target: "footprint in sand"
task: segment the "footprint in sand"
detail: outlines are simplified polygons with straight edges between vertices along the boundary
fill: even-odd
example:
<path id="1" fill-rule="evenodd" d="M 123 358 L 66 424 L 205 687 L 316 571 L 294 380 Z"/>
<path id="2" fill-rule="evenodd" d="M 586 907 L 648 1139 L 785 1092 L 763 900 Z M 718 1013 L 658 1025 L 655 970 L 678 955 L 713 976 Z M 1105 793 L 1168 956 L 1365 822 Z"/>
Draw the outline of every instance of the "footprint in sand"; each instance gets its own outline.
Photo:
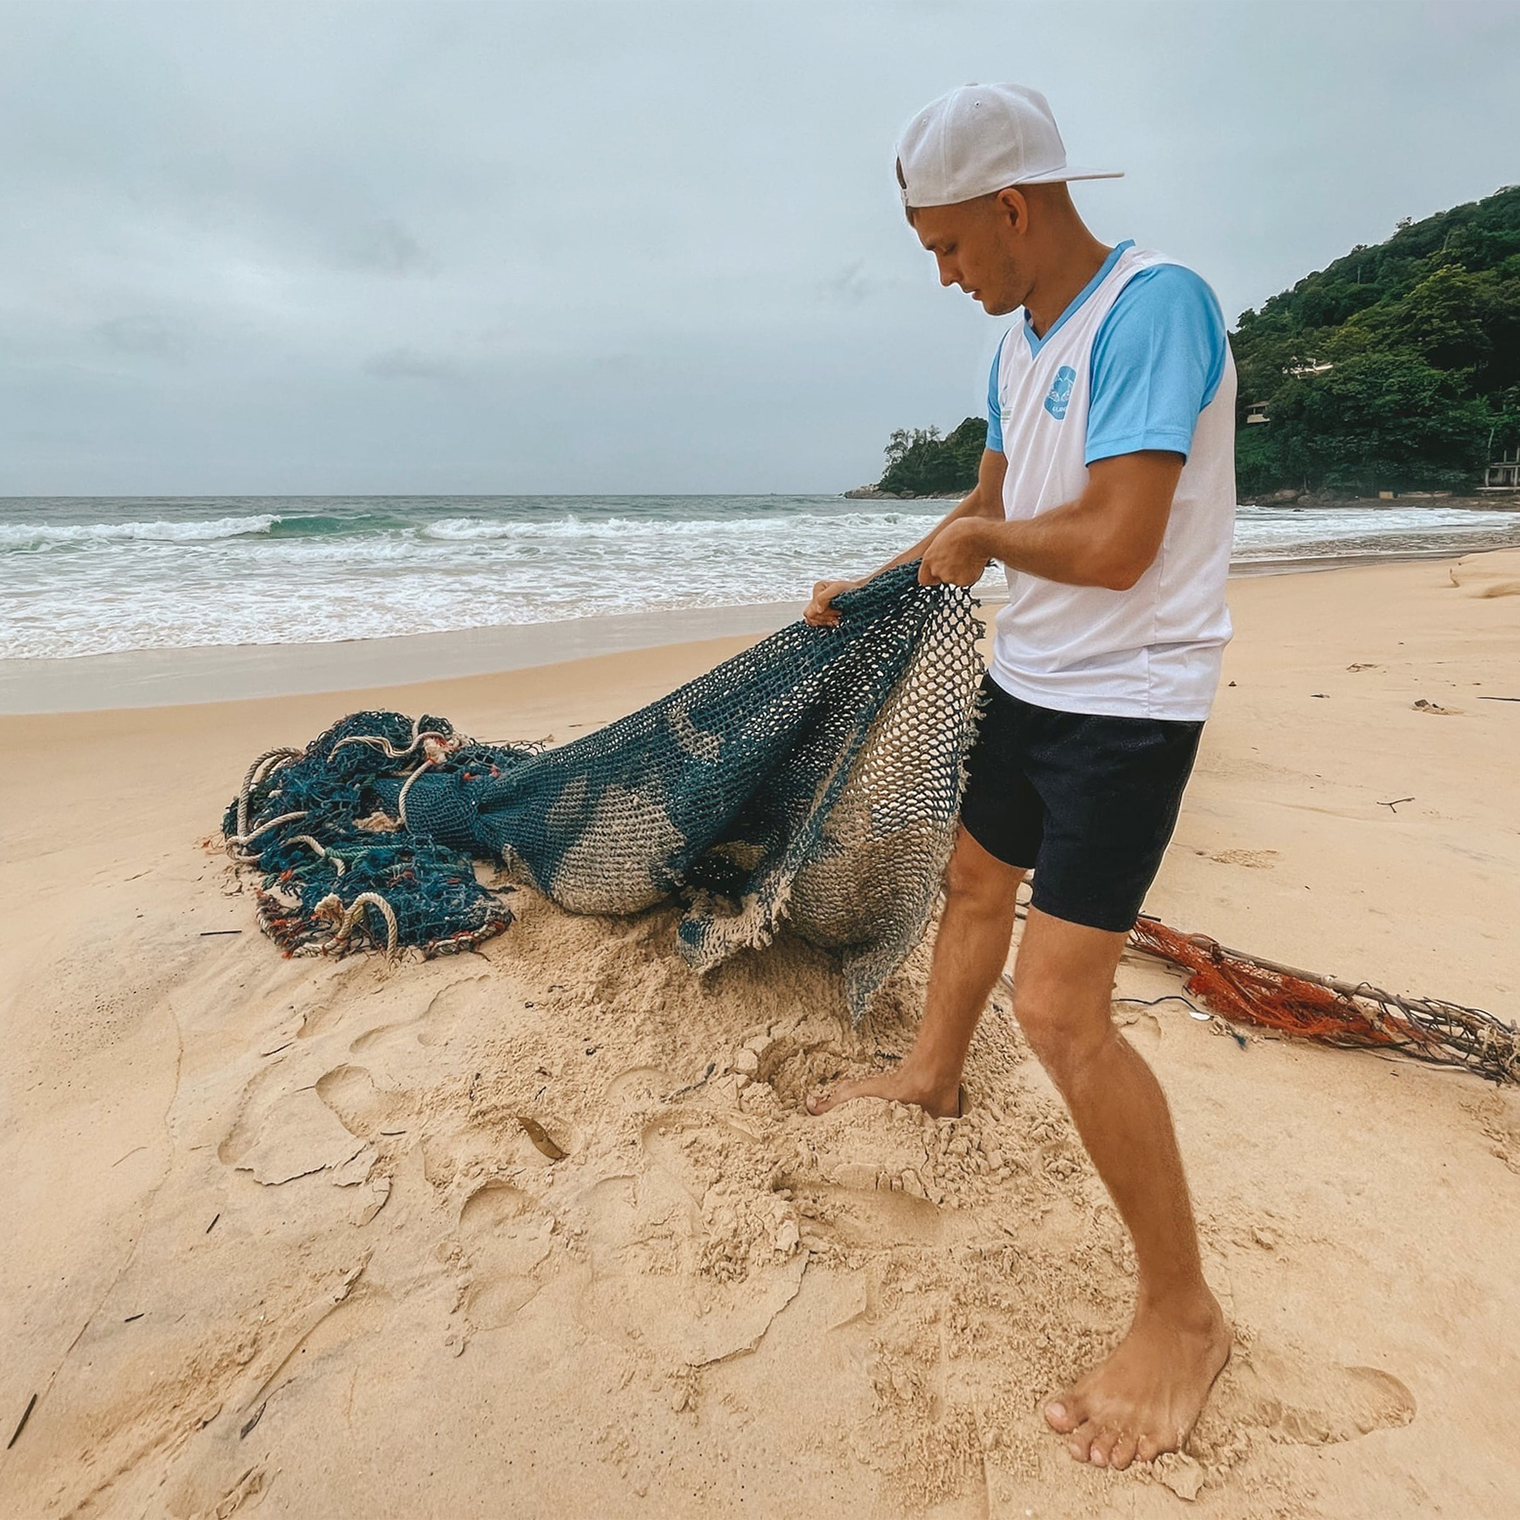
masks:
<path id="1" fill-rule="evenodd" d="M 362 1181 L 375 1154 L 363 1137 L 345 1125 L 312 1087 L 283 1091 L 286 1077 L 278 1066 L 260 1072 L 243 1090 L 234 1121 L 217 1148 L 218 1158 L 225 1166 L 250 1173 L 264 1185 L 279 1185 L 323 1171 L 342 1186 Z"/>
<path id="2" fill-rule="evenodd" d="M 844 1247 L 886 1248 L 895 1246 L 932 1245 L 940 1240 L 943 1229 L 943 1213 L 933 1202 L 891 1185 L 897 1179 L 889 1179 L 875 1169 L 863 1164 L 841 1168 L 842 1181 L 835 1183 L 789 1178 L 794 1198 L 805 1218 L 804 1241 L 810 1236 L 832 1241 Z"/>
<path id="3" fill-rule="evenodd" d="M 620 1073 L 610 1081 L 605 1091 L 605 1098 L 610 1101 L 620 1100 L 632 1103 L 661 1098 L 682 1084 L 668 1072 L 659 1067 L 644 1065 L 630 1068 Z"/>
<path id="4" fill-rule="evenodd" d="M 1281 1440 L 1310 1445 L 1337 1444 L 1377 1430 L 1408 1425 L 1416 1415 L 1416 1401 L 1410 1389 L 1394 1375 L 1379 1368 L 1320 1363 L 1307 1356 L 1278 1352 L 1258 1344 L 1248 1353 L 1235 1357 L 1222 1379 L 1218 1399 L 1211 1405 L 1198 1435 L 1206 1447 L 1214 1426 L 1244 1425 L 1265 1429 Z"/>
<path id="5" fill-rule="evenodd" d="M 722 1281 L 701 1268 L 705 1235 L 700 1210 L 685 1186 L 657 1165 L 642 1174 L 606 1177 L 585 1196 L 585 1244 L 590 1274 L 577 1306 L 577 1317 L 588 1332 L 626 1348 L 640 1348 L 663 1359 L 698 1368 L 755 1349 L 775 1318 L 798 1293 L 807 1257 L 800 1252 L 751 1267 L 742 1277 Z"/>
<path id="6" fill-rule="evenodd" d="M 230 1136 L 220 1149 L 223 1161 L 241 1171 L 249 1171 L 259 1183 L 278 1186 L 322 1171 L 343 1184 L 363 1181 L 373 1160 L 373 1150 L 365 1145 L 363 1138 L 343 1124 L 311 1089 L 302 1089 L 281 1099 L 268 1110 L 250 1143 L 234 1145 Z"/>
<path id="7" fill-rule="evenodd" d="M 377 1088 L 367 1068 L 345 1064 L 332 1069 L 319 1078 L 315 1085 L 316 1094 L 351 1134 L 365 1140 L 377 1139 L 383 1131 L 403 1128 L 408 1102 L 406 1095 Z"/>
<path id="8" fill-rule="evenodd" d="M 700 1204 L 721 1169 L 721 1147 L 734 1145 L 754 1146 L 759 1143 L 750 1131 L 718 1114 L 701 1111 L 678 1111 L 653 1120 L 644 1126 L 640 1136 L 642 1150 L 654 1167 L 680 1186 L 693 1202 Z M 708 1165 L 700 1166 L 693 1153 L 694 1147 L 708 1153 Z"/>
<path id="9" fill-rule="evenodd" d="M 845 1105 L 814 1121 L 810 1142 L 815 1167 L 794 1172 L 785 1179 L 804 1218 L 804 1237 L 821 1237 L 847 1247 L 885 1248 L 938 1243 L 947 1224 L 937 1200 L 943 1197 L 936 1179 L 930 1136 L 937 1133 L 912 1111 L 874 1102 Z M 974 1135 L 961 1142 L 974 1149 Z"/>
<path id="10" fill-rule="evenodd" d="M 431 1047 L 445 1042 L 452 1027 L 460 999 L 458 990 L 486 980 L 485 974 L 455 980 L 436 992 L 416 1016 L 380 1025 L 364 1032 L 354 1039 L 349 1048 L 351 1054 L 416 1045 Z"/>
<path id="11" fill-rule="evenodd" d="M 397 1045 L 409 1044 L 415 1041 L 420 1019 L 413 1019 L 377 1026 L 354 1039 L 349 1046 L 350 1053 L 358 1055 L 377 1050 L 384 1050 Z"/>
<path id="12" fill-rule="evenodd" d="M 218 1158 L 225 1166 L 236 1166 L 255 1144 L 264 1120 L 282 1095 L 283 1075 L 277 1066 L 270 1066 L 257 1073 L 244 1087 L 238 1099 L 234 1120 L 218 1146 Z"/>
<path id="13" fill-rule="evenodd" d="M 539 1292 L 541 1283 L 534 1273 L 551 1253 L 555 1220 L 531 1196 L 508 1183 L 494 1180 L 474 1190 L 465 1201 L 459 1216 L 459 1236 L 469 1263 L 470 1280 L 464 1307 L 473 1330 L 502 1327 Z"/>

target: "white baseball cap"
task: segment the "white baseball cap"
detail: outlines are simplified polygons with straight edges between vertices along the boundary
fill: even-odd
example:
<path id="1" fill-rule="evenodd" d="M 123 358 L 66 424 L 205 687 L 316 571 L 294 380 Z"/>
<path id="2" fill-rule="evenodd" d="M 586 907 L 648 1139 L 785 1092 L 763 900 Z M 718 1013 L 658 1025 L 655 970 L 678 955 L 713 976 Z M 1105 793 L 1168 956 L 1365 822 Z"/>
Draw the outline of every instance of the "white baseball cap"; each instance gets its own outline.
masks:
<path id="1" fill-rule="evenodd" d="M 918 208 L 961 203 L 1017 185 L 1122 177 L 1122 172 L 1068 166 L 1064 145 L 1046 98 L 1036 90 L 1016 85 L 971 85 L 955 88 L 920 111 L 905 127 L 897 148 L 897 172 L 905 207 Z"/>

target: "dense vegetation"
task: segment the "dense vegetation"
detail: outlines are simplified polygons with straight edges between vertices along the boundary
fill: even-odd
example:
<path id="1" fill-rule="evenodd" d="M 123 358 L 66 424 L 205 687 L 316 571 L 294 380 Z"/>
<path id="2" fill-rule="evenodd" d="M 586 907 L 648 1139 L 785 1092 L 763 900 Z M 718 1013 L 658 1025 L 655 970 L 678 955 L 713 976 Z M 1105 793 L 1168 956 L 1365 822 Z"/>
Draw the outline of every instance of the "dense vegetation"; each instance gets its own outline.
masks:
<path id="1" fill-rule="evenodd" d="M 1478 483 L 1484 464 L 1501 450 L 1520 446 L 1520 186 L 1416 222 L 1407 221 L 1383 244 L 1359 247 L 1243 316 L 1231 338 L 1239 375 L 1238 476 L 1243 498 L 1277 491 L 1458 489 Z M 986 421 L 968 417 L 946 438 L 933 429 L 894 432 L 879 489 L 886 494 L 916 495 L 967 490 L 975 481 Z M 1269 420 L 1248 424 L 1253 411 Z"/>
<path id="2" fill-rule="evenodd" d="M 976 483 L 980 460 L 985 447 L 987 419 L 969 416 L 945 438 L 935 428 L 894 431 L 886 450 L 887 468 L 877 485 L 882 494 L 909 496 L 933 495 L 967 491 Z"/>
<path id="3" fill-rule="evenodd" d="M 1240 491 L 1247 496 L 1285 488 L 1351 490 L 1457 488 L 1473 484 L 1493 450 L 1520 444 L 1520 188 L 1509 188 L 1487 198 L 1400 227 L 1387 242 L 1355 250 L 1241 317 L 1232 341 L 1239 374 L 1241 408 L 1237 452 Z M 1267 423 L 1245 423 L 1252 403 L 1266 410 Z"/>

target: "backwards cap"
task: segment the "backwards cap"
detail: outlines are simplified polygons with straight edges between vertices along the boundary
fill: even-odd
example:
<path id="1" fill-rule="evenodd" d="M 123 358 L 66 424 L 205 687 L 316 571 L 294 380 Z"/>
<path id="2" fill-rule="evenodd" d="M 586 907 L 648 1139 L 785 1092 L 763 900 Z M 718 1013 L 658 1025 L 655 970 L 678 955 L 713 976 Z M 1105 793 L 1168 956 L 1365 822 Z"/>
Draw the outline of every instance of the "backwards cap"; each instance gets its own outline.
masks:
<path id="1" fill-rule="evenodd" d="M 972 85 L 955 88 L 920 111 L 904 128 L 897 150 L 897 172 L 905 207 L 914 208 L 958 204 L 1017 185 L 1122 177 L 1122 172 L 1069 167 L 1064 146 L 1046 98 L 1039 91 L 1016 85 Z"/>

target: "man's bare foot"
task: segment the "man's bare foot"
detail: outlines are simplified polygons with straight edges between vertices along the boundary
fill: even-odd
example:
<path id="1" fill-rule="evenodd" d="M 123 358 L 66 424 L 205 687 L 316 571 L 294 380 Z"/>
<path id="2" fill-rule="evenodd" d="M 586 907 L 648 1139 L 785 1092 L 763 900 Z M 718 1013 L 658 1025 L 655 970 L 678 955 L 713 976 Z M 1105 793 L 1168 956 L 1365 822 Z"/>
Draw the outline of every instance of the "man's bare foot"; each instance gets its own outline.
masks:
<path id="1" fill-rule="evenodd" d="M 805 1104 L 808 1114 L 818 1116 L 841 1104 L 862 1098 L 875 1098 L 918 1106 L 935 1117 L 961 1117 L 961 1088 L 957 1079 L 936 1082 L 922 1079 L 909 1067 L 899 1069 L 881 1072 L 868 1077 L 844 1081 L 825 1091 L 809 1095 Z"/>
<path id="2" fill-rule="evenodd" d="M 1068 1438 L 1068 1447 L 1074 1459 L 1121 1470 L 1135 1460 L 1149 1461 L 1161 1453 L 1181 1449 L 1201 1412 L 1213 1382 L 1229 1359 L 1233 1335 L 1212 1295 L 1205 1290 L 1206 1300 L 1179 1313 L 1140 1309 L 1127 1335 L 1109 1359 L 1045 1407 L 1049 1426 Z"/>

